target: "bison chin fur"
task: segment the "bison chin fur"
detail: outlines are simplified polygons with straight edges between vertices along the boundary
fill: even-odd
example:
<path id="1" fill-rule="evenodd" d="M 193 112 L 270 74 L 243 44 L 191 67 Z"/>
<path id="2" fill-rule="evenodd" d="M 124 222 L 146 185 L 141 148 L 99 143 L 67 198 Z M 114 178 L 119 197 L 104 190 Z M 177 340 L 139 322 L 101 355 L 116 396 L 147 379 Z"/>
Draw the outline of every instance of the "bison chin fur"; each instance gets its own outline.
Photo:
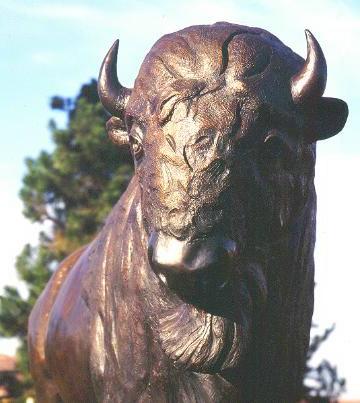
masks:
<path id="1" fill-rule="evenodd" d="M 254 312 L 260 306 L 259 301 L 265 302 L 267 293 L 265 277 L 260 265 L 249 264 L 246 270 L 243 270 L 246 274 L 233 283 L 232 290 L 236 297 L 236 303 L 230 303 L 233 299 L 229 294 L 228 305 L 234 305 L 229 310 L 223 305 L 223 314 L 219 311 L 215 314 L 204 307 L 199 307 L 183 300 L 154 275 L 153 281 L 157 283 L 156 292 L 145 296 L 145 302 L 149 315 L 150 325 L 167 357 L 172 361 L 177 368 L 204 373 L 216 373 L 237 368 L 242 360 L 249 344 L 251 328 Z M 252 301 L 256 298 L 258 302 L 255 307 Z"/>

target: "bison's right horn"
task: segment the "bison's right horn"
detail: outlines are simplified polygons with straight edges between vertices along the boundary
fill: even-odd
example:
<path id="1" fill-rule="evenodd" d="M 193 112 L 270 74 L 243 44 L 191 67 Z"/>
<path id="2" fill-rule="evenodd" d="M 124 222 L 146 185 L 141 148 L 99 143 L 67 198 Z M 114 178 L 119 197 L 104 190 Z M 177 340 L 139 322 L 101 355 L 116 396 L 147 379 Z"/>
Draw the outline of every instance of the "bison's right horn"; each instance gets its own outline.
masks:
<path id="1" fill-rule="evenodd" d="M 111 115 L 116 116 L 122 119 L 126 105 L 131 94 L 131 89 L 124 87 L 119 83 L 117 75 L 117 59 L 119 40 L 116 40 L 105 57 L 99 72 L 98 85 L 98 91 L 99 97 L 104 107 Z"/>
<path id="2" fill-rule="evenodd" d="M 305 30 L 307 45 L 307 57 L 303 67 L 298 73 L 291 78 L 291 92 L 294 103 L 303 105 L 318 100 L 323 94 L 325 89 L 327 77 L 327 69 L 326 60 L 319 44 L 309 30 Z"/>

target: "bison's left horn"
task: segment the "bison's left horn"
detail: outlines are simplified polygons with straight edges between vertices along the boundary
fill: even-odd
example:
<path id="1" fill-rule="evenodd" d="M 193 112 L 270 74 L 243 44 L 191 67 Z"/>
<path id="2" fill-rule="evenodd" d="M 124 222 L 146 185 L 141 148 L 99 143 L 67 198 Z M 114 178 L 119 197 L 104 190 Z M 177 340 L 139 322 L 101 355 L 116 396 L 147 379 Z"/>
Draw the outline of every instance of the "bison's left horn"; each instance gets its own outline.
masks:
<path id="1" fill-rule="evenodd" d="M 303 68 L 295 75 L 291 79 L 291 92 L 294 103 L 299 104 L 305 104 L 310 103 L 321 97 L 323 94 L 325 89 L 327 77 L 327 67 L 325 57 L 319 44 L 315 38 L 309 30 L 305 30 L 307 45 L 307 57 Z"/>
<path id="2" fill-rule="evenodd" d="M 100 100 L 107 111 L 114 116 L 121 118 L 123 118 L 124 111 L 129 98 L 131 94 L 131 89 L 124 87 L 119 83 L 117 75 L 117 59 L 119 40 L 116 40 L 105 57 L 99 72 L 98 85 L 98 92 Z"/>

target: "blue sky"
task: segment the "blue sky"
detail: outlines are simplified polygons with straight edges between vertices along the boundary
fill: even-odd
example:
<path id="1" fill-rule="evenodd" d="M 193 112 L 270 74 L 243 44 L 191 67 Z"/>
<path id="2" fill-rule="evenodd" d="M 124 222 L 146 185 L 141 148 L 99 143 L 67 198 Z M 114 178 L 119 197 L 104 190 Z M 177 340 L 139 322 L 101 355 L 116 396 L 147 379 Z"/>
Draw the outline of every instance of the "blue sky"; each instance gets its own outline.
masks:
<path id="1" fill-rule="evenodd" d="M 293 1 L 287 0 L 183 0 L 177 3 L 163 0 L 133 1 L 34 1 L 0 0 L 0 78 L 1 143 L 0 180 L 3 191 L 0 200 L 0 219 L 5 230 L 0 236 L 3 260 L 3 274 L 0 279 L 0 287 L 17 281 L 14 275 L 14 260 L 25 242 L 36 242 L 39 227 L 30 224 L 21 216 L 21 204 L 17 196 L 24 171 L 23 159 L 27 156 L 36 156 L 41 149 L 52 149 L 47 124 L 51 117 L 62 123 L 62 114 L 50 111 L 48 106 L 51 95 L 75 96 L 81 84 L 96 76 L 104 54 L 116 38 L 120 39 L 118 74 L 124 85 L 131 87 L 144 56 L 154 42 L 161 36 L 189 25 L 225 21 L 264 28 L 276 35 L 296 52 L 304 56 L 307 52 L 303 28 L 311 29 L 322 46 L 328 62 L 328 83 L 326 95 L 342 98 L 348 102 L 350 110 L 349 122 L 342 134 L 319 144 L 317 169 L 318 209 L 318 231 L 316 252 L 317 276 L 315 320 L 322 327 L 336 322 L 337 328 L 322 350 L 323 355 L 338 364 L 339 372 L 348 379 L 348 397 L 360 397 L 360 382 L 358 375 L 360 323 L 356 321 L 360 305 L 357 297 L 359 279 L 358 239 L 360 194 L 358 189 L 360 166 L 360 107 L 358 70 L 360 62 L 360 1 L 312 0 Z M 12 352 L 13 344 L 1 342 L 0 352 Z"/>

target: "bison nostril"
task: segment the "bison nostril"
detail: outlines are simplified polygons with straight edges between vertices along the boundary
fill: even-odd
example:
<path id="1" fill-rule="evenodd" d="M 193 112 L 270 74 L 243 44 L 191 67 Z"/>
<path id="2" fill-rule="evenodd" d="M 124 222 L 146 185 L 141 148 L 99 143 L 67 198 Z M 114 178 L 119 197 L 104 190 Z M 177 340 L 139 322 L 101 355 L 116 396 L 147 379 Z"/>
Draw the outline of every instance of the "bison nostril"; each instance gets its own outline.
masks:
<path id="1" fill-rule="evenodd" d="M 187 245 L 186 241 L 181 241 L 175 238 L 162 233 L 163 232 L 154 232 L 150 235 L 148 249 L 148 257 L 151 265 L 155 272 L 158 272 L 169 269 L 175 271 L 182 271 L 183 269 L 184 256 L 186 255 Z"/>
<path id="2" fill-rule="evenodd" d="M 195 290 L 199 292 L 201 296 L 202 295 L 210 294 L 210 298 L 216 296 L 211 293 L 213 292 L 222 291 L 228 282 L 230 274 L 230 271 L 228 267 L 224 267 L 220 268 L 215 266 L 214 267 L 210 267 L 197 275 L 197 278 L 195 282 Z"/>
<path id="3" fill-rule="evenodd" d="M 196 272 L 204 270 L 214 266 L 224 264 L 236 254 L 236 245 L 234 241 L 218 237 L 204 238 L 200 240 L 188 241 L 175 238 L 162 233 L 153 232 L 149 239 L 148 254 L 150 264 L 168 270 L 183 272 Z"/>
<path id="4" fill-rule="evenodd" d="M 150 265 L 163 283 L 183 295 L 185 290 L 188 295 L 197 293 L 203 295 L 210 293 L 215 290 L 220 290 L 224 288 L 228 281 L 230 275 L 233 257 L 236 253 L 236 245 L 234 241 L 218 236 L 190 242 L 179 240 L 160 232 L 155 232 L 150 235 L 148 253 Z"/>

